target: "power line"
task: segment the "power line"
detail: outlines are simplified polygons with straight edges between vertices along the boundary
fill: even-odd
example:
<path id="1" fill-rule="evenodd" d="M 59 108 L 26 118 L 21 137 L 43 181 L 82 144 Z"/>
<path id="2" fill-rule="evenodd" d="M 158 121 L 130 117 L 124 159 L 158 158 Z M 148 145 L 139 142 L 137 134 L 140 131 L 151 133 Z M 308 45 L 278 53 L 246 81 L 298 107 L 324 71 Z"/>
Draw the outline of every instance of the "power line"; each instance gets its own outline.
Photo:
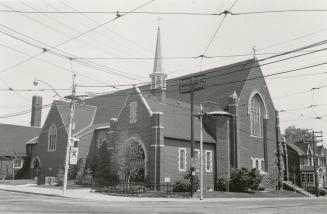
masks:
<path id="1" fill-rule="evenodd" d="M 9 10 L 0 10 L 0 12 L 5 13 L 12 13 L 35 14 L 111 14 L 117 16 L 117 15 L 122 16 L 127 14 L 131 14 L 154 15 L 176 15 L 199 16 L 218 16 L 228 13 L 226 14 L 235 15 L 246 15 L 257 14 L 278 13 L 301 12 L 327 12 L 327 9 L 295 9 L 275 10 L 257 11 L 239 12 L 221 11 L 220 13 L 198 12 L 173 12 L 151 11 L 132 11 L 134 12 L 126 11 L 72 11 L 36 11 L 16 10 L 13 9 Z"/>
<path id="2" fill-rule="evenodd" d="M 282 10 L 274 10 L 258 11 L 241 12 L 234 12 L 230 14 L 232 15 L 245 15 L 260 14 L 277 13 L 281 13 L 298 12 L 327 12 L 327 9 L 286 9 Z"/>
<path id="3" fill-rule="evenodd" d="M 73 37 L 58 44 L 53 47 L 49 46 L 49 47 L 50 48 L 46 49 L 48 53 L 50 53 L 54 54 L 53 49 L 60 51 L 60 50 L 57 49 L 58 47 L 63 45 L 86 34 L 103 26 L 109 24 L 109 23 L 114 21 L 121 16 L 120 16 L 101 24 Z M 99 69 L 103 71 L 101 72 L 108 72 L 105 70 L 109 69 L 111 72 L 124 77 L 127 78 L 137 80 L 139 79 L 132 78 L 130 75 L 132 74 L 125 75 L 121 74 L 125 72 L 121 71 L 112 71 L 116 69 L 114 69 L 104 66 L 99 65 L 93 62 L 89 62 L 85 60 L 82 62 L 75 60 L 76 61 L 81 64 L 81 63 L 85 66 L 87 66 L 96 70 Z M 3 25 L 0 25 L 14 32 L 24 36 L 28 38 L 38 42 L 42 44 L 44 44 L 44 43 L 38 41 L 30 37 L 24 35 L 18 32 Z M 156 0 L 152 0 L 152 1 L 147 2 L 130 11 L 134 11 Z M 22 14 L 23 16 L 33 20 L 34 21 L 42 25 L 44 25 L 45 24 L 41 23 L 37 20 L 33 19 L 29 17 L 24 14 Z M 7 8 L 12 9 L 4 4 L 0 2 L 0 4 Z M 70 55 L 69 59 L 74 58 L 74 55 L 70 54 L 67 55 Z M 61 52 L 68 54 L 67 53 L 67 52 L 61 51 Z M 68 57 L 61 54 L 62 56 L 66 57 Z M 128 14 L 127 12 L 124 16 Z M 48 45 L 45 44 L 47 47 Z M 57 54 L 59 53 L 54 53 Z"/>

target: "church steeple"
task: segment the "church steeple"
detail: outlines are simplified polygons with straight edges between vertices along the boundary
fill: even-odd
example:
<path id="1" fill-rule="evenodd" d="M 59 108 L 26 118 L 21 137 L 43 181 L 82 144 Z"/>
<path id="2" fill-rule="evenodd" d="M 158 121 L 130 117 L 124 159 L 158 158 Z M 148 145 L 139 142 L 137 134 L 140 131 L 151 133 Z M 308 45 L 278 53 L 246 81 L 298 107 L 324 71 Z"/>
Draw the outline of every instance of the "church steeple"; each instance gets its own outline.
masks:
<path id="1" fill-rule="evenodd" d="M 156 47 L 154 60 L 154 64 L 153 73 L 150 74 L 151 82 L 151 93 L 158 98 L 160 99 L 158 100 L 163 100 L 165 97 L 166 83 L 167 73 L 166 75 L 163 71 L 162 56 L 161 50 L 160 33 L 160 27 L 158 27 L 157 36 Z"/>

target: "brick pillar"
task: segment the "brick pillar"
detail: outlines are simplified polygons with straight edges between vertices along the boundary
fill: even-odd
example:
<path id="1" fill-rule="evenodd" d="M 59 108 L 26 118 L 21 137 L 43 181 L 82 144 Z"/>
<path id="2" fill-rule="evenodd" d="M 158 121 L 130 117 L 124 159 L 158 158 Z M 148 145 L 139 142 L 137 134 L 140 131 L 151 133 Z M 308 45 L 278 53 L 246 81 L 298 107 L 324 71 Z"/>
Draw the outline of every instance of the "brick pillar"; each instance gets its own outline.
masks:
<path id="1" fill-rule="evenodd" d="M 151 183 L 152 181 L 154 185 L 160 184 L 162 179 L 161 180 L 161 176 L 163 171 L 161 164 L 164 160 L 163 153 L 164 142 L 164 138 L 163 131 L 164 133 L 163 120 L 163 113 L 161 112 L 153 112 L 151 120 L 151 154 L 152 160 L 149 160 L 152 165 L 152 167 L 150 167 L 152 174 L 151 176 L 149 172 L 149 178 Z"/>
<path id="2" fill-rule="evenodd" d="M 116 125 L 118 120 L 115 118 L 111 118 L 109 122 L 110 126 L 109 131 L 107 133 L 107 139 L 109 143 L 108 144 L 108 149 L 114 149 L 115 147 L 115 139 L 116 129 Z"/>
<path id="3" fill-rule="evenodd" d="M 229 97 L 229 103 L 228 108 L 229 114 L 230 112 L 232 116 L 230 120 L 230 161 L 231 167 L 236 168 L 238 168 L 238 142 L 238 122 L 237 124 L 238 117 L 238 113 L 239 99 L 235 91 L 234 91 L 232 95 L 230 96 Z"/>
<path id="4" fill-rule="evenodd" d="M 113 158 L 113 152 L 115 151 L 116 145 L 115 141 L 116 133 L 116 125 L 118 120 L 115 118 L 111 118 L 109 122 L 110 125 L 109 130 L 106 137 L 107 137 L 109 153 L 111 157 L 111 161 L 112 165 L 110 168 L 111 168 L 112 173 L 118 175 L 117 169 L 118 171 L 117 165 L 114 159 Z"/>
<path id="5" fill-rule="evenodd" d="M 263 120 L 263 145 L 264 161 L 264 168 L 267 173 L 268 171 L 268 151 L 267 136 L 267 132 L 268 118 L 265 116 Z"/>
<path id="6" fill-rule="evenodd" d="M 217 138 L 216 147 L 216 172 L 217 176 L 215 177 L 221 177 L 221 176 L 229 178 L 230 172 L 230 120 L 228 117 L 222 116 L 217 116 L 216 119 L 216 134 Z"/>

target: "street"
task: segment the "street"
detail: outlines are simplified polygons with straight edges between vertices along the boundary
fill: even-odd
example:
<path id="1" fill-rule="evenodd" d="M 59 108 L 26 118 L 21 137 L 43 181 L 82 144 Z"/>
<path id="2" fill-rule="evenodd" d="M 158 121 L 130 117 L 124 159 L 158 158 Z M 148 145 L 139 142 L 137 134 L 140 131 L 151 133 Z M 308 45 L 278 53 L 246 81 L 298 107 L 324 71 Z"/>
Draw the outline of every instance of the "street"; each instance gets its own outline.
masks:
<path id="1" fill-rule="evenodd" d="M 156 202 L 151 201 L 137 202 L 129 202 L 125 201 L 119 202 L 111 202 L 75 199 L 59 197 L 20 193 L 0 191 L 0 213 L 221 213 L 225 214 L 234 213 L 242 214 L 253 213 L 295 213 L 299 214 L 304 213 L 326 213 L 327 206 L 326 199 L 322 199 L 318 200 L 305 198 L 301 199 L 269 200 L 249 200 L 225 201 L 221 202 L 185 200 Z"/>

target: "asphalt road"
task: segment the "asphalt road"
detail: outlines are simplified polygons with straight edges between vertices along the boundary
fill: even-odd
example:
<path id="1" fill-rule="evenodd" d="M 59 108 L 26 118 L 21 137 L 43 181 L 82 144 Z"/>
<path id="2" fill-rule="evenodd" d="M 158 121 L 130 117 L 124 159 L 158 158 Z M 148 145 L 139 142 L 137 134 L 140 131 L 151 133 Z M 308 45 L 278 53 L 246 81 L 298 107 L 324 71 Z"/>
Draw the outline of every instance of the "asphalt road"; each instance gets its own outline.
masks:
<path id="1" fill-rule="evenodd" d="M 157 202 L 111 202 L 87 200 L 71 199 L 59 197 L 44 196 L 38 195 L 0 191 L 0 213 L 66 213 L 131 213 L 135 214 L 158 213 L 175 213 L 179 214 L 186 213 L 221 213 L 226 214 L 235 213 L 240 214 L 265 213 L 294 213 L 298 214 L 307 213 L 313 214 L 318 213 L 327 213 L 327 200 L 325 199 L 316 200 L 298 199 L 276 200 L 277 199 L 267 200 L 235 201 L 221 202 L 195 201 Z"/>

